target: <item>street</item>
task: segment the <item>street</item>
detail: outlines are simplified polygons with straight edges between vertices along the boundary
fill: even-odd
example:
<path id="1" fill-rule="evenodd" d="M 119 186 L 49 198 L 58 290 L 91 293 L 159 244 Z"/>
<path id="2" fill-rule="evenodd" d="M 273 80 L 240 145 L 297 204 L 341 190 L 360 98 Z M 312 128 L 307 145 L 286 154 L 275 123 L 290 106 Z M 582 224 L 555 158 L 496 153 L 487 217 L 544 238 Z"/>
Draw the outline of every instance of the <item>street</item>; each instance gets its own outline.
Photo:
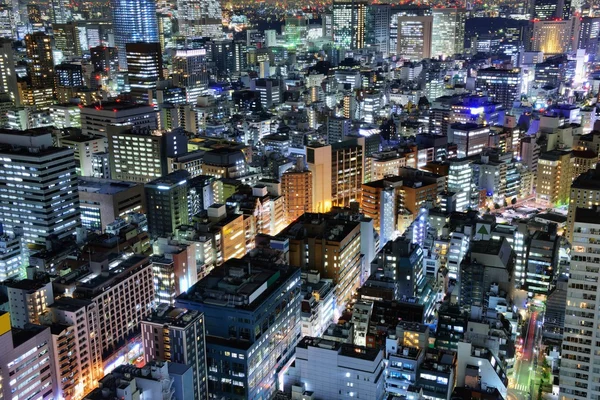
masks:
<path id="1" fill-rule="evenodd" d="M 512 400 L 525 400 L 534 399 L 538 396 L 534 391 L 534 386 L 535 372 L 537 368 L 537 358 L 538 356 L 536 348 L 538 340 L 541 336 L 540 330 L 542 325 L 537 323 L 541 318 L 539 311 L 531 311 L 523 340 L 524 340 L 522 350 L 520 355 L 515 362 L 514 375 L 508 391 L 508 397 Z"/>

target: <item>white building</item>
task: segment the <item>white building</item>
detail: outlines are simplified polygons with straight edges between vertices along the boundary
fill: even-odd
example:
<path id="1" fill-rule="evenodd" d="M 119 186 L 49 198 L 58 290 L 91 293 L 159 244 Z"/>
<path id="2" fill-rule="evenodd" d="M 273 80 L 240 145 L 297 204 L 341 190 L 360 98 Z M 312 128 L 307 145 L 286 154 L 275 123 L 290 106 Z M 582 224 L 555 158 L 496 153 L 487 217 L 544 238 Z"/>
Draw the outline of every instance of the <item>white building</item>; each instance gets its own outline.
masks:
<path id="1" fill-rule="evenodd" d="M 158 120 L 156 111 L 151 106 L 122 102 L 103 102 L 98 104 L 87 106 L 82 108 L 80 113 L 82 134 L 87 135 L 94 135 L 107 136 L 107 126 L 113 124 L 121 124 L 128 123 L 135 127 L 153 129 L 158 128 Z"/>
<path id="2" fill-rule="evenodd" d="M 76 171 L 78 175 L 85 176 L 93 176 L 93 160 L 92 155 L 95 153 L 105 152 L 107 145 L 107 138 L 102 136 L 87 136 L 76 133 L 71 135 L 58 138 L 58 146 L 67 147 L 73 149 L 74 154 L 74 158 L 76 162 Z"/>
<path id="3" fill-rule="evenodd" d="M 467 386 L 475 389 L 487 391 L 494 388 L 498 390 L 503 398 L 507 398 L 508 377 L 501 365 L 501 362 L 489 349 L 477 347 L 470 343 L 459 342 L 457 352 L 457 361 L 456 384 L 457 387 Z"/>
<path id="4" fill-rule="evenodd" d="M 380 400 L 384 398 L 385 390 L 385 367 L 382 349 L 374 349 L 305 336 L 296 347 L 296 362 L 289 368 L 284 387 L 286 391 L 300 386 L 301 391 L 312 391 L 320 398 L 331 400 L 345 400 L 351 398 L 375 400 Z"/>
<path id="5" fill-rule="evenodd" d="M 560 370 L 560 399 L 571 399 L 594 398 L 600 395 L 600 388 L 596 382 L 600 376 L 595 366 L 597 361 L 596 355 L 600 350 L 599 342 L 593 339 L 598 336 L 598 328 L 597 321 L 600 315 L 597 299 L 600 294 L 600 285 L 598 285 L 598 276 L 600 269 L 598 262 L 598 253 L 600 253 L 600 244 L 597 239 L 600 234 L 600 214 L 597 209 L 589 209 L 577 208 L 575 212 L 569 282 L 568 282 L 563 341 Z"/>

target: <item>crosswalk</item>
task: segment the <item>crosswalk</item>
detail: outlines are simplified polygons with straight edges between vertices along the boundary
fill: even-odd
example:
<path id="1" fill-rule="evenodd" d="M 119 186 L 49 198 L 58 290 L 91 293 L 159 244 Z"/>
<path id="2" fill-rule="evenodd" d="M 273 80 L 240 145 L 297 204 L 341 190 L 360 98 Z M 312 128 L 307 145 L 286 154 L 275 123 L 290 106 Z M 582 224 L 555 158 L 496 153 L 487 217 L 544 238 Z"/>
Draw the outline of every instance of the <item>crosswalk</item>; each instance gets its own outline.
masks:
<path id="1" fill-rule="evenodd" d="M 513 387 L 517 390 L 527 392 L 529 389 L 528 385 L 522 384 L 518 384 Z"/>

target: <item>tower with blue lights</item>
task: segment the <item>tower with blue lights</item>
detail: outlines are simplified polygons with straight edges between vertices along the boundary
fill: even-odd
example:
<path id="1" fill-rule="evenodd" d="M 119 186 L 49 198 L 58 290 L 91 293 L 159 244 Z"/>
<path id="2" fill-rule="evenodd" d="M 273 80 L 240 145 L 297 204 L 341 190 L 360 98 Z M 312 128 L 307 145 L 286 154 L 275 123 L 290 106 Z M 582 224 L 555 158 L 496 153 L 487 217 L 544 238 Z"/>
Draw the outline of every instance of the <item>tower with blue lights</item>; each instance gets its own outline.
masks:
<path id="1" fill-rule="evenodd" d="M 118 50 L 119 66 L 121 70 L 127 69 L 127 62 L 125 45 L 128 43 L 136 43 L 141 42 L 154 43 L 159 41 L 158 28 L 158 24 L 156 14 L 156 3 L 152 0 L 111 0 L 111 7 L 113 15 L 113 26 L 114 30 L 115 44 Z"/>

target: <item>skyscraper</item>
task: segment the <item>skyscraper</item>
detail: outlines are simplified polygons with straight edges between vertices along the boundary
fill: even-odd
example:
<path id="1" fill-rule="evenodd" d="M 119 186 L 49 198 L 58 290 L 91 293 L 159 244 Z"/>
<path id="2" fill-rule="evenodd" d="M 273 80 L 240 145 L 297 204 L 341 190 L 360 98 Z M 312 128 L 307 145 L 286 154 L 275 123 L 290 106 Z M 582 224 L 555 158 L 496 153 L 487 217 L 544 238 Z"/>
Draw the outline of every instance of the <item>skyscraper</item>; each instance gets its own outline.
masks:
<path id="1" fill-rule="evenodd" d="M 179 30 L 180 35 L 190 38 L 197 37 L 207 37 L 220 38 L 222 35 L 222 14 L 220 0 L 178 0 L 177 3 Z"/>
<path id="2" fill-rule="evenodd" d="M 127 67 L 132 98 L 139 103 L 148 103 L 149 99 L 149 90 L 156 89 L 157 82 L 162 76 L 162 51 L 159 43 L 147 43 L 139 42 L 137 43 L 126 43 L 126 49 Z"/>
<path id="3" fill-rule="evenodd" d="M 585 49 L 587 55 L 595 56 L 597 52 L 598 48 L 598 42 L 600 34 L 600 18 L 594 17 L 583 17 L 581 20 L 581 25 L 580 27 L 578 40 L 577 49 Z"/>
<path id="4" fill-rule="evenodd" d="M 571 16 L 571 0 L 533 0 L 533 18 L 539 20 L 548 20 L 554 18 L 569 20 Z"/>
<path id="5" fill-rule="evenodd" d="M 54 86 L 54 65 L 52 49 L 52 38 L 41 32 L 37 32 L 26 35 L 25 40 L 27 56 L 30 60 L 29 71 L 32 86 L 35 88 L 50 88 Z"/>
<path id="6" fill-rule="evenodd" d="M 151 0 L 111 0 L 111 8 L 113 12 L 113 25 L 115 41 L 119 56 L 119 67 L 123 70 L 127 69 L 126 44 L 139 42 L 154 43 L 159 43 L 158 24 L 156 14 L 156 2 Z"/>
<path id="7" fill-rule="evenodd" d="M 333 32 L 334 46 L 341 49 L 359 49 L 364 47 L 365 41 L 365 27 L 367 7 L 367 2 L 363 0 L 334 0 L 333 5 Z"/>
<path id="8" fill-rule="evenodd" d="M 531 46 L 531 50 L 536 52 L 539 51 L 543 52 L 545 56 L 563 54 L 573 50 L 578 43 L 580 22 L 579 17 L 567 20 L 533 21 L 533 32 Z"/>
<path id="9" fill-rule="evenodd" d="M 366 44 L 372 46 L 380 52 L 386 57 L 389 53 L 390 31 L 390 22 L 391 6 L 388 4 L 372 4 L 367 7 L 366 20 L 365 26 L 366 26 L 365 40 Z"/>
<path id="10" fill-rule="evenodd" d="M 194 390 L 194 399 L 203 400 L 207 397 L 205 331 L 203 314 L 197 311 L 191 311 L 181 308 L 176 308 L 161 304 L 152 314 L 142 321 L 141 325 L 142 337 L 146 362 L 153 360 L 161 360 L 189 365 L 193 368 Z"/>
<path id="11" fill-rule="evenodd" d="M 17 76 L 15 70 L 15 64 L 13 55 L 12 40 L 8 39 L 0 39 L 0 93 L 7 93 L 10 95 L 12 103 L 18 106 L 17 85 Z"/>
<path id="12" fill-rule="evenodd" d="M 187 224 L 189 219 L 188 212 L 188 198 L 187 194 L 189 173 L 184 170 L 179 170 L 150 182 L 145 185 L 146 199 L 148 210 L 152 210 L 148 213 L 148 221 L 149 233 L 152 238 L 165 237 L 170 237 L 178 226 Z"/>
<path id="13" fill-rule="evenodd" d="M 0 156 L 4 159 L 3 166 L 0 170 L 0 187 L 6 189 L 0 193 L 0 217 L 4 230 L 10 234 L 22 235 L 24 242 L 30 245 L 45 248 L 48 241 L 53 238 L 60 239 L 72 237 L 81 223 L 77 190 L 77 177 L 72 149 L 54 147 L 51 132 L 44 129 L 23 131 L 0 130 Z"/>
<path id="14" fill-rule="evenodd" d="M 432 13 L 433 17 L 433 28 L 431 56 L 436 58 L 440 56 L 444 58 L 458 54 L 463 53 L 464 49 L 465 29 L 465 25 L 467 13 L 466 9 L 452 8 L 446 9 L 433 9 Z"/>
<path id="15" fill-rule="evenodd" d="M 412 61 L 419 61 L 423 59 L 431 57 L 433 18 L 432 16 L 401 16 L 397 18 L 397 53 L 398 57 Z"/>
<path id="16" fill-rule="evenodd" d="M 476 88 L 484 93 L 495 101 L 502 103 L 503 107 L 508 110 L 512 109 L 514 100 L 518 100 L 521 93 L 522 78 L 520 68 L 506 69 L 497 69 L 492 67 L 477 71 Z"/>
<path id="17" fill-rule="evenodd" d="M 593 323 L 598 319 L 599 313 L 597 300 L 600 295 L 600 287 L 597 281 L 599 270 L 596 260 L 600 249 L 600 243 L 597 239 L 600 228 L 600 214 L 597 208 L 591 209 L 576 208 L 574 219 L 573 246 L 572 250 L 568 283 L 564 325 L 564 331 L 559 380 L 561 399 L 570 399 L 593 398 L 591 391 L 595 391 L 598 374 L 593 366 L 596 359 L 595 355 L 600 349 L 599 342 L 594 340 L 597 330 L 597 324 Z"/>

